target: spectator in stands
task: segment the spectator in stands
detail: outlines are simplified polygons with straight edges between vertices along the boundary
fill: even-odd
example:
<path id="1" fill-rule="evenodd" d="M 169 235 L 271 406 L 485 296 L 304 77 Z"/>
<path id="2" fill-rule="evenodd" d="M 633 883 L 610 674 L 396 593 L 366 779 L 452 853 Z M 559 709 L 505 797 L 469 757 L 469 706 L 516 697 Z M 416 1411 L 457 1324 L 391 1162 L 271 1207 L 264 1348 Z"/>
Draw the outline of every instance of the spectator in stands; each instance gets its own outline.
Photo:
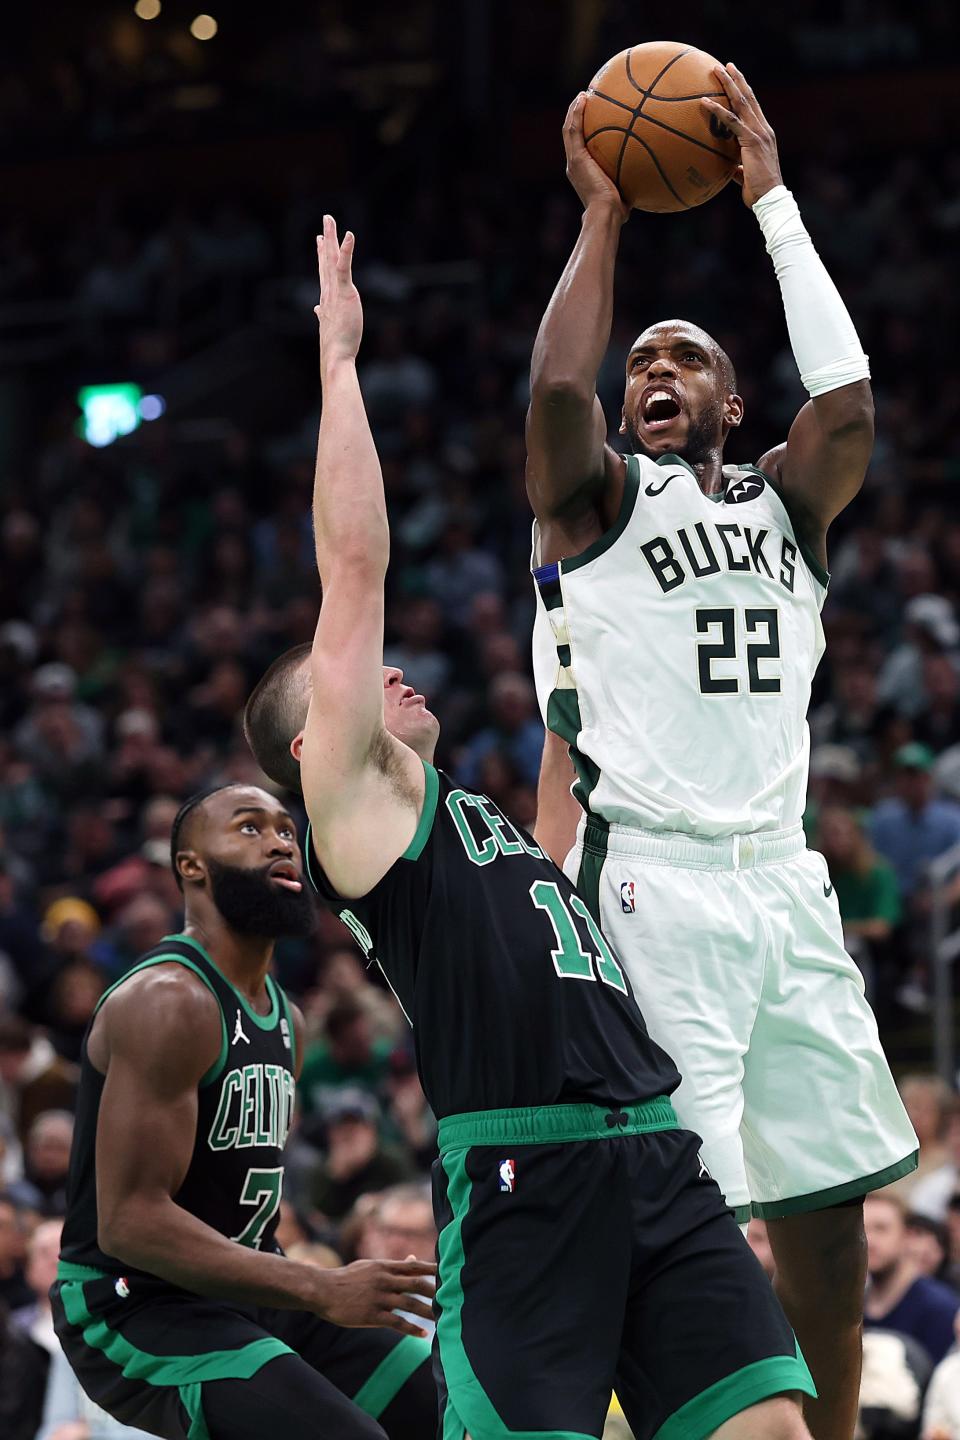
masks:
<path id="1" fill-rule="evenodd" d="M 30 1303 L 14 1311 L 11 1317 L 12 1322 L 29 1343 L 30 1351 L 27 1366 L 32 1394 L 31 1412 L 35 1431 L 41 1420 L 51 1359 L 60 1347 L 54 1330 L 49 1291 L 56 1278 L 59 1255 L 62 1220 L 47 1220 L 36 1227 L 27 1244 L 26 1261 L 26 1279 L 32 1294 Z"/>
<path id="2" fill-rule="evenodd" d="M 344 998 L 333 1007 L 327 1016 L 323 1036 L 307 1048 L 299 1084 L 301 1102 L 305 1117 L 317 1115 L 339 1090 L 346 1088 L 353 1092 L 359 1088 L 371 1095 L 378 1094 L 387 1077 L 393 1042 L 389 1037 L 375 1037 L 369 1014 L 363 1003 L 354 998 Z"/>
<path id="3" fill-rule="evenodd" d="M 325 1218 L 336 1221 L 344 1218 L 361 1194 L 378 1191 L 412 1178 L 414 1171 L 411 1161 L 399 1150 L 384 1145 L 379 1135 L 379 1108 L 374 1098 L 364 1091 L 344 1089 L 330 1099 L 323 1112 L 326 1135 L 326 1153 L 314 1172 L 311 1193 L 312 1204 Z"/>
<path id="4" fill-rule="evenodd" d="M 851 955 L 873 976 L 877 963 L 888 955 L 891 938 L 902 914 L 896 877 L 891 865 L 876 854 L 859 820 L 852 811 L 831 805 L 820 812 L 817 829 L 817 843 L 827 862 L 831 880 L 835 888 L 843 926 L 845 944 Z"/>
<path id="5" fill-rule="evenodd" d="M 412 1183 L 391 1187 L 379 1193 L 360 1233 L 357 1249 L 357 1258 L 378 1258 L 402 1260 L 414 1255 L 417 1259 L 433 1261 L 436 1255 L 437 1234 L 429 1183 Z M 434 1325 L 432 1321 L 423 1323 L 428 1334 L 433 1335 Z"/>
<path id="6" fill-rule="evenodd" d="M 35 1440 L 42 1407 L 45 1370 L 36 1352 L 36 1348 L 22 1331 L 14 1325 L 4 1308 L 0 1305 L 0 1434 L 4 1440 Z M 86 1440 L 86 1436 L 67 1437 L 60 1440 Z"/>
<path id="7" fill-rule="evenodd" d="M 434 1260 L 437 1236 L 429 1186 L 425 1183 L 408 1183 L 390 1187 L 377 1194 L 375 1206 L 365 1220 L 356 1249 L 358 1258 L 377 1258 L 403 1260 L 409 1256 L 424 1260 Z"/>
<path id="8" fill-rule="evenodd" d="M 910 1189 L 909 1202 L 912 1211 L 938 1221 L 945 1221 L 950 1200 L 960 1188 L 960 1100 L 955 1097 L 950 1102 L 943 1142 L 945 1153 L 943 1163 L 927 1171 Z"/>
<path id="9" fill-rule="evenodd" d="M 959 1102 L 947 1084 L 936 1075 L 928 1073 L 915 1073 L 904 1076 L 899 1083 L 901 1097 L 918 1137 L 920 1153 L 916 1170 L 888 1187 L 888 1193 L 893 1192 L 912 1209 L 912 1193 L 917 1184 L 949 1163 L 951 1158 L 947 1137 L 951 1117 Z"/>
<path id="10" fill-rule="evenodd" d="M 866 1197 L 864 1211 L 868 1256 L 868 1283 L 865 1302 L 864 1329 L 882 1329 L 910 1337 L 922 1346 L 934 1365 L 941 1360 L 953 1344 L 954 1320 L 960 1305 L 960 1295 L 938 1281 L 922 1276 L 908 1252 L 905 1207 L 896 1196 L 887 1192 L 876 1192 Z"/>
<path id="11" fill-rule="evenodd" d="M 27 1130 L 39 1114 L 50 1109 L 73 1109 L 79 1076 L 76 1067 L 59 1057 L 48 1039 L 36 1031 L 21 1017 L 0 1013 L 0 1110 L 11 1118 L 21 1139 L 25 1139 Z"/>
<path id="12" fill-rule="evenodd" d="M 950 1249 L 949 1232 L 945 1223 L 910 1211 L 906 1217 L 906 1253 L 920 1275 L 943 1281 L 952 1289 L 957 1290 L 956 1274 L 950 1262 Z"/>
<path id="13" fill-rule="evenodd" d="M 960 1440 L 960 1350 L 955 1348 L 935 1368 L 926 1393 L 923 1410 L 921 1435 L 923 1440 Z M 960 1342 L 960 1315 L 955 1324 L 956 1339 Z"/>
<path id="14" fill-rule="evenodd" d="M 10 1187 L 10 1194 L 21 1203 L 48 1217 L 63 1216 L 66 1212 L 66 1191 L 74 1124 L 73 1115 L 67 1110 L 50 1110 L 39 1115 L 32 1123 L 26 1137 L 24 1161 L 24 1178 Z"/>
<path id="15" fill-rule="evenodd" d="M 490 723 L 469 741 L 460 755 L 457 772 L 464 785 L 479 789 L 483 762 L 491 753 L 503 753 L 524 782 L 536 786 L 543 749 L 544 732 L 537 708 L 533 684 L 526 676 L 509 673 L 498 676 L 491 684 L 489 693 Z"/>
<path id="16" fill-rule="evenodd" d="M 918 1435 L 924 1394 L 933 1366 L 924 1347 L 904 1334 L 878 1329 L 866 1331 L 863 1338 L 863 1359 L 856 1433 L 858 1440 L 915 1440 Z"/>
<path id="17" fill-rule="evenodd" d="M 7 1193 L 0 1193 L 0 1314 L 29 1304 L 32 1297 L 24 1272 L 25 1244 L 26 1240 L 23 1213 L 12 1197 Z"/>
<path id="18" fill-rule="evenodd" d="M 926 868 L 930 862 L 960 842 L 960 804 L 936 798 L 931 772 L 935 757 L 927 745 L 912 742 L 901 747 L 893 757 L 897 772 L 897 794 L 876 805 L 871 818 L 870 831 L 874 847 L 891 863 L 897 876 L 902 896 L 914 912 L 924 913 L 928 904 Z"/>

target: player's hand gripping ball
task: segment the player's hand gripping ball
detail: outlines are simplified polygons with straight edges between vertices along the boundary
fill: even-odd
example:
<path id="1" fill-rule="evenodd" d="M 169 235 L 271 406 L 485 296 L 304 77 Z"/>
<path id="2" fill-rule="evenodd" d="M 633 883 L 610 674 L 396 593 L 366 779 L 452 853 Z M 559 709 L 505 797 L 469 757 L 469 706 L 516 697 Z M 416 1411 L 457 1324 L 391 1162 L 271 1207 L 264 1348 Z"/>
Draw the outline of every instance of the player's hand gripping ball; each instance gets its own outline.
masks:
<path id="1" fill-rule="evenodd" d="M 728 106 L 728 95 L 715 72 L 719 63 L 704 51 L 675 42 L 655 41 L 624 50 L 607 62 L 592 80 L 583 109 L 583 136 L 588 152 L 615 185 L 626 205 L 651 212 L 671 212 L 692 208 L 712 198 L 732 179 L 740 161 L 737 133 L 721 113 L 700 104 L 705 96 Z"/>

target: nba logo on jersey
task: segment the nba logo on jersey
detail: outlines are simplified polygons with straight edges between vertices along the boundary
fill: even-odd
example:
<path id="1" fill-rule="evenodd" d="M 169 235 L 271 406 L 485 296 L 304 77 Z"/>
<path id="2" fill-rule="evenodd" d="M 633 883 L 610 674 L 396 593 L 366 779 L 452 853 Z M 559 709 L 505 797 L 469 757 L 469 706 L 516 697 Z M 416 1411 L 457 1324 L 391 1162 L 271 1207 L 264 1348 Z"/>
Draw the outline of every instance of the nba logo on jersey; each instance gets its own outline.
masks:
<path id="1" fill-rule="evenodd" d="M 128 1281 L 125 1277 L 120 1277 L 116 1280 L 114 1288 L 118 1297 L 125 1299 L 129 1297 L 130 1293 L 130 1289 Z"/>
<path id="2" fill-rule="evenodd" d="M 515 1189 L 515 1181 L 516 1175 L 514 1159 L 505 1159 L 500 1162 L 498 1167 L 500 1191 L 504 1193 L 513 1193 Z"/>
<path id="3" fill-rule="evenodd" d="M 632 880 L 621 883 L 620 892 L 621 905 L 623 913 L 635 913 L 635 884 Z"/>
<path id="4" fill-rule="evenodd" d="M 280 1022 L 280 1030 L 284 1047 L 290 1050 L 291 1046 L 289 1027 L 286 1019 L 282 1018 Z"/>

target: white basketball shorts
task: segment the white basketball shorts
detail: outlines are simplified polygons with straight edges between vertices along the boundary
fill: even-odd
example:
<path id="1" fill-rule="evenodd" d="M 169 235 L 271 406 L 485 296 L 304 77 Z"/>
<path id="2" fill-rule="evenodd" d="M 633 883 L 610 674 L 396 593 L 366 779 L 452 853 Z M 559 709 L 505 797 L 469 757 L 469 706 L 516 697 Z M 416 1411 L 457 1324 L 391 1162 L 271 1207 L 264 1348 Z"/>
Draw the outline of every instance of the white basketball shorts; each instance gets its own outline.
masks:
<path id="1" fill-rule="evenodd" d="M 598 917 L 629 975 L 651 1035 L 673 1058 L 684 1078 L 673 1099 L 682 1124 L 703 1138 L 703 1158 L 741 1223 L 751 1216 L 770 1219 L 831 1207 L 889 1183 L 916 1167 L 918 1143 L 885 1059 L 859 971 L 844 949 L 839 911 L 824 858 L 806 848 L 802 830 L 704 839 L 614 825 L 585 817 L 564 867 Z"/>

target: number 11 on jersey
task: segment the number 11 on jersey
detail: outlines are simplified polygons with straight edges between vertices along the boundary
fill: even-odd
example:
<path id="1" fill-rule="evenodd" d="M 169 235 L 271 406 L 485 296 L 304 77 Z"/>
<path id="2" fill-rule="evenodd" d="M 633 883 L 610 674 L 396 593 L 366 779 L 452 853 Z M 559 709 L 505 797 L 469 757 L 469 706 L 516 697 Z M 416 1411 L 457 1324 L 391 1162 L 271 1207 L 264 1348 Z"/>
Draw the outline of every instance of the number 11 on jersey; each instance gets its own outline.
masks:
<path id="1" fill-rule="evenodd" d="M 570 896 L 568 904 L 555 881 L 539 880 L 532 885 L 529 893 L 535 907 L 546 912 L 553 928 L 557 944 L 551 953 L 558 976 L 562 978 L 597 979 L 624 994 L 628 993 L 623 971 L 584 902 L 578 895 Z M 592 949 L 585 948 L 574 915 L 584 922 Z"/>

